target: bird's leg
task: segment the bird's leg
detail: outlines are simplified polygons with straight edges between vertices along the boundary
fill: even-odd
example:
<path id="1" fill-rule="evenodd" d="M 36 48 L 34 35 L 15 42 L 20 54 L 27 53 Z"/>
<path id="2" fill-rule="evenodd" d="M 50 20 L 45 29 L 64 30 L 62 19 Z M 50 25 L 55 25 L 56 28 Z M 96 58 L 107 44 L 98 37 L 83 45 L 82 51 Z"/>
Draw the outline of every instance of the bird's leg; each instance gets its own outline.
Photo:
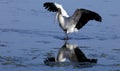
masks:
<path id="1" fill-rule="evenodd" d="M 69 39 L 68 34 L 66 32 L 65 35 L 66 35 L 64 39 L 67 40 Z"/>
<path id="2" fill-rule="evenodd" d="M 69 38 L 67 32 L 66 35 L 66 39 L 68 39 Z"/>

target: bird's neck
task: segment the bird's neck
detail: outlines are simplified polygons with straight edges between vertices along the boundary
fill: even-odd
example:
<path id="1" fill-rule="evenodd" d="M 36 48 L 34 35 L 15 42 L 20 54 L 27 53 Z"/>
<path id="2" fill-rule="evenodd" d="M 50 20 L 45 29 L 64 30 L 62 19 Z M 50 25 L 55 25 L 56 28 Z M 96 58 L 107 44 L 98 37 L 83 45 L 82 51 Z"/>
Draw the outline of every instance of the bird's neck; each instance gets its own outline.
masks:
<path id="1" fill-rule="evenodd" d="M 63 29 L 65 24 L 64 23 L 64 16 L 60 13 L 58 11 L 58 21 L 61 28 Z"/>

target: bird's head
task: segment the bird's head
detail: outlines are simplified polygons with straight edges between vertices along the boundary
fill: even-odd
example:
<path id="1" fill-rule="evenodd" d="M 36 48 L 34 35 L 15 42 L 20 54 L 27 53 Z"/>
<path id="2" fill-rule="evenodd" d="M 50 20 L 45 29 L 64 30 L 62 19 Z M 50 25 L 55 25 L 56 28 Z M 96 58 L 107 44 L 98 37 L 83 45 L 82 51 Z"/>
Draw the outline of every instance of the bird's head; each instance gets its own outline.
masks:
<path id="1" fill-rule="evenodd" d="M 61 10 L 62 9 L 58 8 L 58 13 L 61 14 L 62 14 Z"/>

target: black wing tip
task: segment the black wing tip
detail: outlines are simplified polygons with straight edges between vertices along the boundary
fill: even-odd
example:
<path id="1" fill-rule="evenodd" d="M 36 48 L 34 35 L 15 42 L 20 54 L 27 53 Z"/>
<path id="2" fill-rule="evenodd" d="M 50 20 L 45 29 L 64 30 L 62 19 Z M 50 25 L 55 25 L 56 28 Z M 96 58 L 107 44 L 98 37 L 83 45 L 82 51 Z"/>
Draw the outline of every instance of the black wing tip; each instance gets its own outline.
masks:
<path id="1" fill-rule="evenodd" d="M 94 16 L 94 19 L 99 22 L 102 22 L 102 17 L 97 13 L 93 11 L 81 8 L 80 10 L 84 11 L 88 12 L 87 11 L 91 13 L 91 16 Z"/>
<path id="2" fill-rule="evenodd" d="M 45 2 L 43 5 L 43 7 L 45 7 L 50 4 L 53 4 L 53 2 Z"/>
<path id="3" fill-rule="evenodd" d="M 54 3 L 55 2 L 45 2 L 43 5 L 43 7 L 46 7 L 44 8 L 51 12 L 57 12 L 58 10 Z"/>
<path id="4" fill-rule="evenodd" d="M 98 14 L 97 13 L 95 20 L 99 22 L 102 22 L 102 17 Z"/>
<path id="5" fill-rule="evenodd" d="M 102 18 L 98 13 L 94 12 L 93 11 L 95 19 L 95 20 L 99 22 L 102 22 Z"/>
<path id="6" fill-rule="evenodd" d="M 91 11 L 92 14 L 93 12 L 93 16 L 96 21 L 101 22 L 102 22 L 102 18 L 98 13 Z"/>

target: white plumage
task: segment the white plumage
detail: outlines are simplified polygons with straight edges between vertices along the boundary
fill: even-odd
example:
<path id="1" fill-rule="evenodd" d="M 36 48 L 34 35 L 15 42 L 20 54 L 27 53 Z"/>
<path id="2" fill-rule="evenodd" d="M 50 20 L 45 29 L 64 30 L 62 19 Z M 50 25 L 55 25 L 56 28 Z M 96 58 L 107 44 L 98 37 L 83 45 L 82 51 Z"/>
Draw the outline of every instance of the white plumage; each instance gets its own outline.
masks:
<path id="1" fill-rule="evenodd" d="M 61 9 L 61 12 L 63 16 L 68 17 L 69 17 L 69 16 L 62 6 L 63 5 L 57 4 L 59 3 L 54 3 L 56 7 Z"/>
<path id="2" fill-rule="evenodd" d="M 68 39 L 68 33 L 76 32 L 80 29 L 86 24 L 88 24 L 86 23 L 90 20 L 95 20 L 101 22 L 102 20 L 101 16 L 98 14 L 92 11 L 84 9 L 76 9 L 76 10 L 73 14 L 72 16 L 69 16 L 62 6 L 63 5 L 57 4 L 59 3 L 49 2 L 45 2 L 44 5 L 45 9 L 46 9 L 51 12 L 56 12 L 56 17 L 58 20 L 60 26 L 65 33 L 67 37 L 65 38 Z"/>

